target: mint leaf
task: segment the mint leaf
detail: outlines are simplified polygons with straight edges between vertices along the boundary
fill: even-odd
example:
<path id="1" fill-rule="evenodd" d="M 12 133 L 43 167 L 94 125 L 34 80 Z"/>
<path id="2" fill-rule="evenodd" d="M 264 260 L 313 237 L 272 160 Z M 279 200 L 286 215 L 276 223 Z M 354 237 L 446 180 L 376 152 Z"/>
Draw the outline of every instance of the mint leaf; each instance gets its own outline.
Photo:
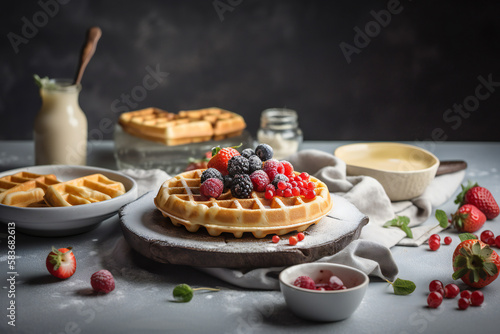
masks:
<path id="1" fill-rule="evenodd" d="M 468 233 L 463 233 L 459 234 L 459 237 L 462 242 L 468 240 L 473 239 L 477 239 L 477 238 L 474 234 Z"/>
<path id="2" fill-rule="evenodd" d="M 435 215 L 435 216 L 439 223 L 440 227 L 444 228 L 448 227 L 449 224 L 447 215 L 446 214 L 443 210 L 436 210 Z"/>
<path id="3" fill-rule="evenodd" d="M 408 295 L 412 293 L 416 288 L 416 284 L 409 280 L 405 280 L 397 278 L 391 285 L 393 286 L 394 292 L 397 295 Z"/>
<path id="4" fill-rule="evenodd" d="M 405 216 L 397 216 L 397 217 L 387 222 L 382 226 L 387 228 L 390 227 L 398 227 L 402 229 L 406 234 L 408 238 L 413 238 L 413 235 L 411 230 L 408 225 L 409 225 L 410 221 L 409 217 Z"/>

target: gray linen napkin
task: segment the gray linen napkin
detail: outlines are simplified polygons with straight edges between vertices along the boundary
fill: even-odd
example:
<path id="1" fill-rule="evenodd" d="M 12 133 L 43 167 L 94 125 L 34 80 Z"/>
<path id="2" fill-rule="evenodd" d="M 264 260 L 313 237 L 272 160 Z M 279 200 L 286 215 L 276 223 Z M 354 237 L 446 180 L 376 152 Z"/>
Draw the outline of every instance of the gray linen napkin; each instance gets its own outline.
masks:
<path id="1" fill-rule="evenodd" d="M 317 150 L 307 150 L 296 153 L 288 158 L 296 170 L 307 172 L 325 182 L 332 193 L 343 196 L 369 217 L 370 221 L 363 229 L 359 240 L 354 241 L 337 254 L 323 258 L 317 261 L 346 264 L 357 268 L 369 275 L 395 280 L 398 270 L 389 248 L 397 244 L 417 246 L 424 242 L 429 235 L 438 231 L 434 226 L 419 226 L 428 219 L 432 212 L 432 208 L 440 205 L 447 201 L 462 182 L 465 172 L 460 172 L 436 177 L 423 195 L 410 201 L 391 203 L 383 188 L 377 180 L 366 176 L 347 176 L 345 163 L 333 155 Z M 223 268 L 200 268 L 198 269 L 240 287 L 258 289 L 279 289 L 278 274 L 284 268 L 278 267 L 247 270 L 242 270 Z M 161 185 L 169 176 L 165 172 L 158 170 L 122 170 L 121 172 L 135 178 L 139 185 L 139 196 L 148 191 L 157 191 Z M 382 225 L 397 215 L 406 215 L 410 218 L 414 239 L 405 238 L 405 233 L 398 228 L 383 228 Z"/>

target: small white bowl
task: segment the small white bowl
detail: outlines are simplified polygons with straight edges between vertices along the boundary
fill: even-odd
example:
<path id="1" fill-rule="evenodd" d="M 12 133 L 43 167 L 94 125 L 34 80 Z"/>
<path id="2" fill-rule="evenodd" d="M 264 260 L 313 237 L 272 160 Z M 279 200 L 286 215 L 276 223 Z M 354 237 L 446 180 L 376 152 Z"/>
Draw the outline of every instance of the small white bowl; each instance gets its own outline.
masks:
<path id="1" fill-rule="evenodd" d="M 395 201 L 408 200 L 420 196 L 434 178 L 440 163 L 437 157 L 428 151 L 416 146 L 404 144 L 387 142 L 381 142 L 379 143 L 361 143 L 345 145 L 336 149 L 334 154 L 347 164 L 347 175 L 364 175 L 372 177 L 380 182 L 391 201 Z"/>
<path id="2" fill-rule="evenodd" d="M 304 263 L 289 267 L 282 271 L 279 276 L 281 291 L 290 310 L 298 316 L 305 319 L 317 321 L 336 321 L 343 320 L 351 316 L 356 310 L 363 299 L 370 280 L 366 274 L 360 270 L 347 266 L 339 264 L 323 262 L 315 262 L 313 263 Z M 331 275 L 339 277 L 347 288 L 346 290 L 326 291 L 313 290 L 296 287 L 293 283 L 299 276 L 309 276 L 317 283 L 326 283 Z"/>
<path id="3" fill-rule="evenodd" d="M 310 320 L 328 322 L 344 320 L 350 316 L 359 306 L 365 294 L 369 281 L 368 275 L 359 270 L 348 266 L 337 264 L 321 262 L 301 264 L 289 267 L 282 271 L 279 276 L 280 286 L 287 305 L 293 313 L 300 317 Z M 343 290 L 329 291 L 322 291 L 300 288 L 292 285 L 298 276 L 309 276 L 317 283 L 328 282 L 329 277 L 333 275 L 338 276 L 343 282 L 347 289 Z"/>

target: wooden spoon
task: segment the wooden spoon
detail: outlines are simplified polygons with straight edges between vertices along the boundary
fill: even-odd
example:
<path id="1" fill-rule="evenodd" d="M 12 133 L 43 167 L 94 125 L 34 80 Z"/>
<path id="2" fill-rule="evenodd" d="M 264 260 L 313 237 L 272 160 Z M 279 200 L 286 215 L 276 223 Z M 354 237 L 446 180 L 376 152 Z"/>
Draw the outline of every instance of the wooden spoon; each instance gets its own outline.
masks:
<path id="1" fill-rule="evenodd" d="M 75 77 L 74 84 L 80 84 L 85 69 L 90 60 L 95 52 L 98 41 L 102 35 L 102 30 L 98 27 L 91 27 L 87 32 L 86 40 L 81 52 L 79 66 L 78 64 L 77 72 Z"/>
<path id="2" fill-rule="evenodd" d="M 436 173 L 436 176 L 451 173 L 458 171 L 463 170 L 467 168 L 467 163 L 464 161 L 456 160 L 458 161 L 441 161 Z"/>

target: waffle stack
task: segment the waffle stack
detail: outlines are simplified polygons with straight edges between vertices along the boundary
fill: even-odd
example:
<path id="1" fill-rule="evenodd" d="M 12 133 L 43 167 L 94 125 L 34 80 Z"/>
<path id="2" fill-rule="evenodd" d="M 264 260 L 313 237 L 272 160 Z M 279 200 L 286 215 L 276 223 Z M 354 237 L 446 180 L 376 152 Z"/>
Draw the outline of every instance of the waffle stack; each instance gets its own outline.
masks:
<path id="1" fill-rule="evenodd" d="M 21 207 L 42 207 L 47 205 L 43 199 L 46 191 L 49 186 L 59 183 L 55 175 L 51 174 L 47 175 L 36 174 L 27 172 L 20 172 L 15 174 L 6 176 L 0 178 L 0 204 Z"/>
<path id="2" fill-rule="evenodd" d="M 147 108 L 141 110 L 123 113 L 120 117 L 119 123 L 126 132 L 132 135 L 149 140 L 162 143 L 169 146 L 212 140 L 219 140 L 228 137 L 240 134 L 246 126 L 244 119 L 238 114 L 218 108 L 211 108 L 181 111 L 177 114 L 172 113 L 156 108 Z"/>
<path id="3" fill-rule="evenodd" d="M 48 187 L 44 197 L 47 204 L 54 207 L 69 206 L 87 204 L 104 201 L 121 195 L 125 193 L 125 189 L 122 183 L 111 180 L 100 173 L 91 175 L 60 183 Z"/>
<path id="4" fill-rule="evenodd" d="M 262 238 L 269 234 L 282 235 L 294 231 L 303 231 L 311 225 L 316 223 L 330 211 L 332 207 L 331 197 L 326 185 L 314 177 L 310 177 L 310 181 L 315 183 L 316 198 L 309 200 L 302 196 L 288 197 L 280 197 L 276 196 L 269 200 L 264 198 L 264 192 L 252 192 L 251 197 L 247 199 L 234 198 L 228 190 L 216 199 L 212 198 L 207 200 L 200 195 L 200 178 L 203 170 L 199 169 L 182 173 L 164 182 L 155 199 L 155 204 L 165 217 L 169 217 L 174 225 L 181 225 L 191 232 L 196 232 L 201 226 L 205 227 L 210 235 L 217 236 L 224 232 L 231 233 L 237 238 L 241 238 L 244 232 L 250 232 L 257 238 Z"/>

